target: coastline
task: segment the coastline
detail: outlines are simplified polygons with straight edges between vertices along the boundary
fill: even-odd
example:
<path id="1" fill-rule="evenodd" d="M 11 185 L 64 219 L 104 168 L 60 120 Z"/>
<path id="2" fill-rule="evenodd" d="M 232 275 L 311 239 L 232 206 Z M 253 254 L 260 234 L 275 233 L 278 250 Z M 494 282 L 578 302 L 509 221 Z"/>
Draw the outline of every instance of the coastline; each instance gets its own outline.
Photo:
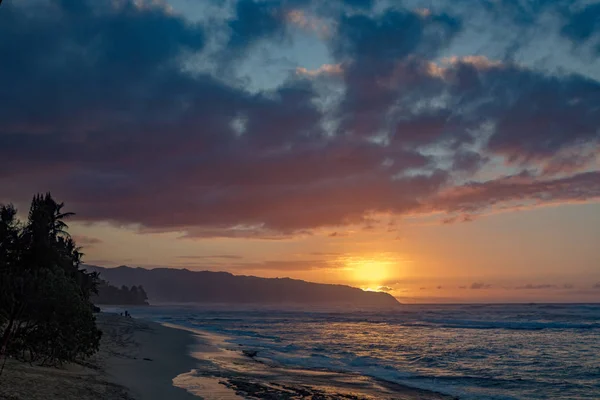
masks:
<path id="1" fill-rule="evenodd" d="M 128 318 L 113 314 L 99 313 L 97 317 L 97 323 L 103 333 L 99 352 L 83 362 L 68 364 L 58 368 L 36 366 L 8 359 L 4 371 L 0 379 L 0 399 L 13 400 L 40 400 L 44 399 L 81 400 L 111 399 L 118 400 L 193 400 L 199 398 L 180 388 L 173 386 L 173 378 L 194 368 L 197 360 L 190 355 L 190 347 L 196 343 L 196 339 L 190 332 L 172 327 L 166 327 L 158 323 L 140 319 Z"/>
<path id="2" fill-rule="evenodd" d="M 43 399 L 84 400 L 106 399 L 123 400 L 192 400 L 196 399 L 221 400 L 274 398 L 291 400 L 304 398 L 364 400 L 389 398 L 408 400 L 447 400 L 455 397 L 351 373 L 284 367 L 261 357 L 247 357 L 241 352 L 249 348 L 231 343 L 228 338 L 205 331 L 167 323 L 163 324 L 145 319 L 130 318 L 108 313 L 99 313 L 96 320 L 103 333 L 99 352 L 84 362 L 66 365 L 60 368 L 37 367 L 9 359 L 0 381 L 0 400 L 39 400 Z"/>

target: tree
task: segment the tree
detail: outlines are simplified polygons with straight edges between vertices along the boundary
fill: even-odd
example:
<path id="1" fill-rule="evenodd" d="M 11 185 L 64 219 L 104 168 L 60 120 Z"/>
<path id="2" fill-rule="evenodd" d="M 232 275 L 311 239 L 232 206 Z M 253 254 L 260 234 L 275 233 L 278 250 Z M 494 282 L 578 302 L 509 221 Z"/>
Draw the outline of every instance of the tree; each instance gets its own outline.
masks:
<path id="1" fill-rule="evenodd" d="M 19 274 L 18 266 L 22 254 L 22 249 L 20 243 L 21 236 L 19 223 L 16 218 L 16 209 L 11 205 L 0 205 L 0 326 L 6 326 L 0 337 L 0 353 L 5 349 L 12 333 L 16 321 L 23 310 L 23 307 L 18 298 L 22 295 L 23 285 L 22 277 Z"/>
<path id="2" fill-rule="evenodd" d="M 68 233 L 68 227 L 64 220 L 75 214 L 63 212 L 64 203 L 58 203 L 49 194 L 33 196 L 27 222 L 23 224 L 16 219 L 16 210 L 12 205 L 0 206 L 0 354 L 10 354 L 25 360 L 56 364 L 93 354 L 98 349 L 101 332 L 96 328 L 90 296 L 96 293 L 99 279 L 97 273 L 89 273 L 81 267 L 82 253 Z"/>
<path id="3" fill-rule="evenodd" d="M 98 291 L 91 298 L 95 304 L 114 305 L 148 305 L 148 298 L 143 286 L 133 286 L 130 288 L 124 285 L 118 288 L 109 284 L 108 282 L 101 280 L 98 286 Z"/>

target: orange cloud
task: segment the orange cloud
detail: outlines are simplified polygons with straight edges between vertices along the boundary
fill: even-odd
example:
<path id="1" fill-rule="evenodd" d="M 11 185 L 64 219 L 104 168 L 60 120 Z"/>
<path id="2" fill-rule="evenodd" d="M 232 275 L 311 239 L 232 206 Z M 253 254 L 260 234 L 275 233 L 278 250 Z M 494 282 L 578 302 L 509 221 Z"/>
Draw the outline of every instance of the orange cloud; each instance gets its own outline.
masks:
<path id="1" fill-rule="evenodd" d="M 454 65 L 462 63 L 471 65 L 480 70 L 493 68 L 494 67 L 499 67 L 503 65 L 502 61 L 491 60 L 484 56 L 476 55 L 471 55 L 467 56 L 455 56 L 447 57 L 442 59 L 442 63 L 448 65 Z"/>
<path id="2" fill-rule="evenodd" d="M 306 14 L 303 10 L 292 10 L 287 13 L 286 18 L 289 23 L 303 29 L 317 33 L 320 36 L 326 37 L 330 35 L 330 30 L 324 20 L 311 15 Z"/>
<path id="3" fill-rule="evenodd" d="M 311 70 L 303 67 L 296 68 L 296 74 L 305 76 L 310 77 L 316 77 L 324 75 L 329 75 L 327 76 L 335 75 L 339 75 L 343 74 L 343 70 L 341 64 L 322 64 L 319 68 Z"/>

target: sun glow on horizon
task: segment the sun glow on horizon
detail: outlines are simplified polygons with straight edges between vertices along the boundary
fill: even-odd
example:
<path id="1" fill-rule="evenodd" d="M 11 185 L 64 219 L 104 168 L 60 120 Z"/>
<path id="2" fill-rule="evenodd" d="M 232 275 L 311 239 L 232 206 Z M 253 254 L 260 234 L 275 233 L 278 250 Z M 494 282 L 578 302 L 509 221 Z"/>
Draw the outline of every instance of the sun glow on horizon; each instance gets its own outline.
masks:
<path id="1" fill-rule="evenodd" d="M 356 257 L 350 257 L 344 260 L 343 263 L 350 273 L 353 280 L 362 284 L 369 288 L 364 290 L 379 291 L 376 289 L 370 289 L 380 287 L 387 281 L 394 278 L 397 261 L 383 255 L 378 255 L 371 257 L 360 256 Z"/>
<path id="2" fill-rule="evenodd" d="M 370 287 L 365 287 L 367 288 L 360 288 L 364 291 L 369 292 L 377 292 L 388 293 L 388 291 L 387 290 L 383 290 L 382 287 L 378 287 L 374 288 Z"/>

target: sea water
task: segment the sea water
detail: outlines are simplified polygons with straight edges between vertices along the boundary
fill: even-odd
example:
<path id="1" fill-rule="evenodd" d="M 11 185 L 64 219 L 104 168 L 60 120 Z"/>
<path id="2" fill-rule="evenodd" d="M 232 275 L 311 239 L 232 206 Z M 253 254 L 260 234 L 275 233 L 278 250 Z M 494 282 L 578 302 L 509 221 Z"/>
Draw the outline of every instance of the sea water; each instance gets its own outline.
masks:
<path id="1" fill-rule="evenodd" d="M 352 373 L 456 396 L 462 399 L 600 399 L 600 304 L 578 305 L 533 304 L 529 305 L 404 305 L 393 311 L 329 310 L 322 309 L 300 310 L 285 310 L 261 307 L 233 308 L 229 306 L 161 306 L 135 309 L 131 312 L 136 316 L 218 334 L 233 348 L 237 346 L 258 351 L 260 357 L 286 367 Z"/>

